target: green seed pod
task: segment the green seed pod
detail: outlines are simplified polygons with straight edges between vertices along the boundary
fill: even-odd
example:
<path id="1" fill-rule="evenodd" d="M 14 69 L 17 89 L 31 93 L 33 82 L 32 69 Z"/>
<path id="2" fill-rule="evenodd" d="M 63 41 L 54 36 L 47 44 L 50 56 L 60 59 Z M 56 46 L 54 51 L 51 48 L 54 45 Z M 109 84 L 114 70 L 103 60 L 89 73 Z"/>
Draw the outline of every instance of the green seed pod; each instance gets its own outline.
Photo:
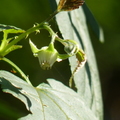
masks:
<path id="1" fill-rule="evenodd" d="M 62 40 L 64 41 L 59 41 L 64 45 L 64 49 L 67 54 L 71 56 L 75 55 L 78 51 L 79 49 L 78 43 L 76 41 L 72 40 Z"/>

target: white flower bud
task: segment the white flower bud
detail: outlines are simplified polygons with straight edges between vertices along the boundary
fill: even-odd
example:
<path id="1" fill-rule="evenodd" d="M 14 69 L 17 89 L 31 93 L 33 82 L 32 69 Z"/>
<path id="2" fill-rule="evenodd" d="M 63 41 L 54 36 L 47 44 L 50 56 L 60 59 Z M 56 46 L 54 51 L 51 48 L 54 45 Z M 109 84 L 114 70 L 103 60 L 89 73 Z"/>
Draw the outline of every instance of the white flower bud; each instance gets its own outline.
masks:
<path id="1" fill-rule="evenodd" d="M 54 49 L 54 52 L 53 50 L 51 51 L 47 45 L 46 47 L 42 47 L 38 53 L 37 52 L 38 56 L 36 57 L 38 57 L 40 65 L 42 69 L 47 70 L 51 68 L 53 64 L 57 61 L 58 54 L 57 50 Z"/>

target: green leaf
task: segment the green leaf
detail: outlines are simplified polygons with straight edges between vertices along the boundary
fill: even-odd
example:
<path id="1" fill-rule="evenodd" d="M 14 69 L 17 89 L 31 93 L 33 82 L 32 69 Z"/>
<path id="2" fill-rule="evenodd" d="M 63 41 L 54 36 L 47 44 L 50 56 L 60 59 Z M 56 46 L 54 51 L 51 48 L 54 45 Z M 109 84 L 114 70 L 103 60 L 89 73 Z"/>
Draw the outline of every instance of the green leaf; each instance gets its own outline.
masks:
<path id="1" fill-rule="evenodd" d="M 0 71 L 0 83 L 4 92 L 12 94 L 14 96 L 22 101 L 26 106 L 27 110 L 28 110 L 32 113 L 22 118 L 19 119 L 22 120 L 98 120 L 89 108 L 86 108 L 86 104 L 85 104 L 83 99 L 75 92 L 71 89 L 62 84 L 62 83 L 52 79 L 49 79 L 47 80 L 49 84 L 43 83 L 36 87 L 34 87 L 30 85 L 21 79 L 17 77 L 11 73 L 4 71 Z"/>
<path id="2" fill-rule="evenodd" d="M 99 120 L 103 120 L 102 101 L 101 94 L 100 81 L 97 67 L 94 53 L 91 42 L 87 26 L 85 14 L 84 13 L 82 7 L 78 9 L 70 12 L 63 12 L 59 13 L 56 17 L 56 20 L 58 24 L 59 29 L 64 39 L 72 39 L 78 42 L 79 43 L 79 47 L 84 50 L 87 57 L 87 62 L 83 68 L 79 69 L 77 73 L 75 74 L 74 79 L 75 85 L 77 89 L 79 96 L 81 96 L 84 101 L 84 104 L 86 104 L 86 109 L 90 108 L 93 112 L 93 113 Z M 77 64 L 77 62 L 75 57 L 71 57 L 69 60 L 71 68 L 72 74 Z M 87 115 L 89 114 L 88 112 Z"/>
<path id="3" fill-rule="evenodd" d="M 21 45 L 14 45 L 12 46 L 4 52 L 5 55 L 17 49 L 23 48 L 22 47 Z"/>
<path id="4" fill-rule="evenodd" d="M 6 31 L 8 33 L 20 33 L 25 32 L 25 31 L 21 29 L 14 26 L 8 25 L 0 24 L 0 31 Z"/>
<path id="5" fill-rule="evenodd" d="M 85 3 L 83 6 L 83 8 L 87 21 L 90 25 L 92 29 L 98 38 L 101 42 L 104 42 L 104 36 L 102 28 L 100 27 L 93 15 Z"/>
<path id="6" fill-rule="evenodd" d="M 0 46 L 0 56 L 2 56 L 2 57 L 6 55 L 12 51 L 22 47 L 23 46 L 15 45 L 14 45 L 9 48 L 8 47 L 10 42 L 16 38 L 17 36 L 16 37 L 8 38 L 8 34 L 11 33 L 18 34 L 16 33 L 21 33 L 25 32 L 25 31 L 19 28 L 13 26 L 0 24 L 0 31 L 3 31 L 3 39 Z"/>
<path id="7" fill-rule="evenodd" d="M 29 41 L 29 42 L 31 49 L 33 53 L 34 54 L 38 52 L 39 50 L 34 43 L 30 40 Z"/>

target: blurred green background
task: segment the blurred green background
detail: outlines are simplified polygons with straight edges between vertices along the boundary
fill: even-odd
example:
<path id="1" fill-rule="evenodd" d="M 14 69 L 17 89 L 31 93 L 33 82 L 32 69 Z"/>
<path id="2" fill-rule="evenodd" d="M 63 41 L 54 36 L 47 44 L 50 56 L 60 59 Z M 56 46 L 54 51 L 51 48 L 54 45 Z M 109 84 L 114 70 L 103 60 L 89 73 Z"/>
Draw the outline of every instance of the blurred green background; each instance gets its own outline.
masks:
<path id="1" fill-rule="evenodd" d="M 100 24 L 104 31 L 105 40 L 104 44 L 100 44 L 93 36 L 91 37 L 93 45 L 94 50 L 95 52 L 98 65 L 99 72 L 102 85 L 103 98 L 104 102 L 104 106 L 105 120 L 120 120 L 120 21 L 119 7 L 120 1 L 118 0 L 115 1 L 111 0 L 90 0 L 92 1 L 86 0 L 87 5 L 88 5 L 98 22 Z"/>
<path id="2" fill-rule="evenodd" d="M 94 15 L 99 24 L 103 29 L 105 37 L 105 42 L 101 44 L 94 34 L 91 29 L 89 29 L 93 46 L 95 53 L 98 65 L 102 87 L 102 91 L 103 95 L 105 120 L 120 120 L 120 54 L 120 25 L 119 21 L 120 21 L 119 7 L 120 1 L 116 0 L 117 1 L 109 0 L 85 0 L 86 3 Z M 1 7 L 0 8 L 0 24 L 12 25 L 26 30 L 27 29 L 33 26 L 34 23 L 39 23 L 46 19 L 52 12 L 48 0 L 1 0 L 0 3 Z M 31 51 L 28 43 L 28 39 L 24 39 L 18 43 L 23 45 L 23 49 L 20 49 L 13 52 L 6 56 L 21 68 L 25 73 L 25 74 L 29 76 L 35 86 L 44 81 L 44 83 L 46 79 L 51 77 L 63 81 L 67 86 L 69 77 L 70 77 L 69 64 L 67 60 L 59 63 L 55 63 L 52 69 L 48 71 L 43 71 L 40 67 L 37 58 L 34 58 Z M 15 120 L 19 117 L 26 115 L 28 113 L 25 107 L 21 102 L 10 95 L 3 93 L 0 89 L 0 120 Z M 34 33 L 30 35 L 31 40 L 36 44 L 38 48 L 49 44 L 50 38 L 48 32 L 44 30 L 41 30 L 41 33 L 36 35 Z M 11 66 L 4 62 L 0 61 L 0 69 L 11 71 Z M 56 23 L 53 20 L 51 23 L 53 30 L 58 32 Z M 58 49 L 62 47 L 59 43 L 55 45 L 60 47 Z M 2 33 L 0 33 L 0 39 L 2 39 Z"/>

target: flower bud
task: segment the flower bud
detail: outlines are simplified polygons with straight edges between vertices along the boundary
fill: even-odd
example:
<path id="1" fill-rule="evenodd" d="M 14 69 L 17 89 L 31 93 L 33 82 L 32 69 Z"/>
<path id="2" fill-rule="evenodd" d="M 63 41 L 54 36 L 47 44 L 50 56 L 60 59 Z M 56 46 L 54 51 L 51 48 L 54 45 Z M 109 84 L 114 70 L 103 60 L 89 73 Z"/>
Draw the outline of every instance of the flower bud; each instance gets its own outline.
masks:
<path id="1" fill-rule="evenodd" d="M 78 46 L 76 42 L 72 40 L 67 40 L 59 41 L 65 46 L 65 50 L 67 54 L 59 54 L 58 52 L 54 47 L 54 46 L 53 42 L 48 45 L 50 46 L 45 46 L 40 49 L 37 48 L 31 40 L 29 41 L 30 45 L 30 46 L 34 56 L 37 57 L 38 57 L 41 68 L 45 70 L 49 70 L 53 65 L 56 61 L 59 62 L 70 57 L 74 55 L 78 52 Z"/>
<path id="2" fill-rule="evenodd" d="M 64 46 L 64 49 L 66 53 L 72 56 L 76 54 L 78 51 L 79 47 L 77 42 L 73 40 L 64 40 L 64 43 L 62 42 Z"/>
<path id="3" fill-rule="evenodd" d="M 49 48 L 49 46 L 45 46 L 47 47 L 42 47 L 38 53 L 37 52 L 38 56 L 36 57 L 38 57 L 40 65 L 42 69 L 47 70 L 51 68 L 53 64 L 57 61 L 58 53 L 54 48 L 54 52 L 52 49 L 52 52 Z"/>

